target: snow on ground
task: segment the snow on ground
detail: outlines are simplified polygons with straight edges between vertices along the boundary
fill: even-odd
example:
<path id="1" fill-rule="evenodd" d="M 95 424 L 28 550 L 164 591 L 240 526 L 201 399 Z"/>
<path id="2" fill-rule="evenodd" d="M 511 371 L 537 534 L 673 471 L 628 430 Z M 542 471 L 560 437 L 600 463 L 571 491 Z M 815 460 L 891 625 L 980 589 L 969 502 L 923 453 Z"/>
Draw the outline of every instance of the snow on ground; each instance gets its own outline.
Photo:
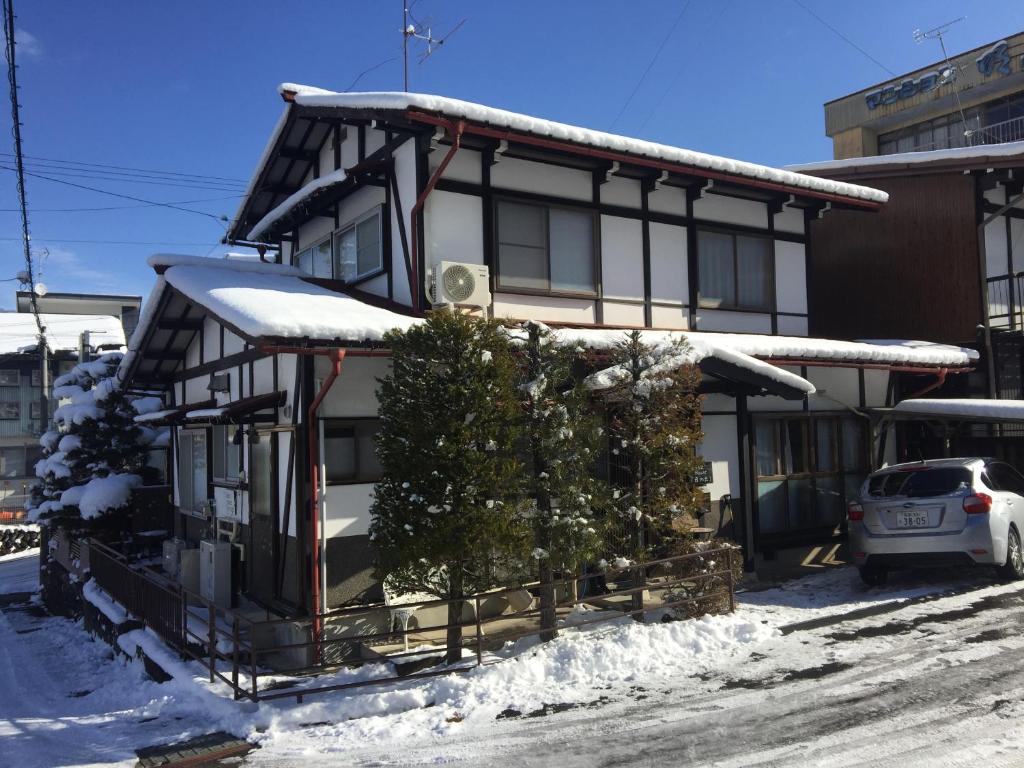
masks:
<path id="1" fill-rule="evenodd" d="M 38 547 L 7 555 L 0 555 L 0 594 L 6 594 L 38 591 L 39 551 Z"/>
<path id="2" fill-rule="evenodd" d="M 79 623 L 42 616 L 32 604 L 3 608 L 0 624 L 0 747 L 27 766 L 131 761 L 136 748 L 186 739 L 220 729 L 248 738 L 261 746 L 245 763 L 279 766 L 456 763 L 468 765 L 631 765 L 636 764 L 825 765 L 847 756 L 850 764 L 885 765 L 906 751 L 919 757 L 906 766 L 941 762 L 943 739 L 958 739 L 966 717 L 977 736 L 957 747 L 992 766 L 1023 756 L 1024 741 L 1011 735 L 1024 716 L 1024 671 L 1016 661 L 1024 650 L 1022 585 L 993 583 L 988 570 L 898 575 L 886 587 L 866 589 L 852 568 L 838 568 L 761 591 L 741 593 L 737 614 L 683 622 L 641 625 L 625 619 L 582 632 L 566 631 L 552 644 L 524 644 L 498 653 L 512 658 L 458 675 L 410 680 L 363 689 L 255 705 L 231 701 L 224 686 L 208 686 L 203 668 L 182 662 L 146 630 L 123 634 L 120 645 L 130 654 L 140 647 L 167 667 L 175 679 L 160 686 L 85 634 Z M 0 557 L 0 592 L 30 591 L 33 557 Z M 784 626 L 830 617 L 830 625 L 783 634 Z M 862 608 L 889 609 L 883 615 L 852 615 Z M 374 674 L 369 667 L 346 673 L 353 678 Z"/>

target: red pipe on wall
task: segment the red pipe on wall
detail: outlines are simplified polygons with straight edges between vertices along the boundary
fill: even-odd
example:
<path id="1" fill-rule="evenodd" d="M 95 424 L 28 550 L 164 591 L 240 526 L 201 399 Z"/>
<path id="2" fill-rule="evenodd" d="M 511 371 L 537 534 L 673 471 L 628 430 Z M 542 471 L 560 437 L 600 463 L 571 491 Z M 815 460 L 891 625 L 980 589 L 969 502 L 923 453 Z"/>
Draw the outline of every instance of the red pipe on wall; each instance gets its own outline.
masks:
<path id="1" fill-rule="evenodd" d="M 551 139 L 470 124 L 466 126 L 462 120 L 463 132 L 481 136 L 598 158 L 631 165 L 678 172 L 687 175 L 730 182 L 764 189 L 861 207 L 870 210 L 880 210 L 882 203 L 763 180 L 691 166 L 663 161 Z M 410 120 L 427 124 L 445 126 L 449 125 L 451 120 L 408 109 L 405 114 Z"/>
<path id="2" fill-rule="evenodd" d="M 419 310 L 419 302 L 420 290 L 418 269 L 419 251 L 418 243 L 419 227 L 419 214 L 425 204 L 427 197 L 434 188 L 461 145 L 461 138 L 465 128 L 465 122 L 460 120 L 456 123 L 450 120 L 439 119 L 433 124 L 447 128 L 452 144 L 445 156 L 420 193 L 410 212 L 411 254 L 411 271 L 410 276 L 411 304 L 414 310 Z"/>

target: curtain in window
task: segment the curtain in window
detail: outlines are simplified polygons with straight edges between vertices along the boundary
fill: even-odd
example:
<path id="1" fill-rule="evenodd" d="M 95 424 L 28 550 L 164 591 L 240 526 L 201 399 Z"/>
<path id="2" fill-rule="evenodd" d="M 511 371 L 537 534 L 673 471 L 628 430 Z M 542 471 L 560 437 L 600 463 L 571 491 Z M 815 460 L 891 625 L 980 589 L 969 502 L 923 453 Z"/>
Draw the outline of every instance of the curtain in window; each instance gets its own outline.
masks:
<path id="1" fill-rule="evenodd" d="M 816 422 L 816 470 L 820 472 L 832 472 L 836 470 L 835 454 L 836 438 L 836 424 L 834 420 L 820 417 Z"/>
<path id="2" fill-rule="evenodd" d="M 505 286 L 543 290 L 548 289 L 547 244 L 547 211 L 543 207 L 503 201 L 498 203 L 498 243 L 499 275 L 501 284 Z"/>
<path id="3" fill-rule="evenodd" d="M 772 284 L 771 271 L 770 241 L 764 238 L 736 236 L 737 258 L 737 305 L 744 308 L 769 310 L 772 304 L 771 297 Z"/>
<path id="4" fill-rule="evenodd" d="M 698 244 L 699 262 L 699 287 L 701 299 L 705 301 L 733 304 L 735 300 L 736 288 L 733 255 L 733 239 L 731 235 L 708 231 L 700 231 Z"/>
<path id="5" fill-rule="evenodd" d="M 755 432 L 757 463 L 757 476 L 774 476 L 780 474 L 779 459 L 779 442 L 777 428 L 779 422 L 771 421 L 756 421 L 755 426 Z"/>
<path id="6" fill-rule="evenodd" d="M 550 238 L 550 287 L 554 290 L 591 292 L 595 290 L 594 262 L 594 225 L 592 215 L 582 212 L 551 208 L 549 216 Z"/>

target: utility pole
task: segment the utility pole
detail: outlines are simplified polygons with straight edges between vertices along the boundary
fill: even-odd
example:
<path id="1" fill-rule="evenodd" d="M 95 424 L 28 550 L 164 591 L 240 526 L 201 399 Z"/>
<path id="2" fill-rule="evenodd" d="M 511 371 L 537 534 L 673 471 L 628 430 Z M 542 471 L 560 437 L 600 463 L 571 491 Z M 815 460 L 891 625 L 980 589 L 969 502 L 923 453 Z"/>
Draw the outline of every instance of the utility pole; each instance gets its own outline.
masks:
<path id="1" fill-rule="evenodd" d="M 39 334 L 39 347 L 41 360 L 40 396 L 40 414 L 41 426 L 44 430 L 49 422 L 48 408 L 49 368 L 47 343 L 44 326 L 39 313 L 32 256 L 25 186 L 20 114 L 18 95 L 15 34 L 13 0 L 3 0 L 5 48 L 5 55 L 7 61 L 16 167 L 17 185 L 20 207 L 24 255 L 31 293 L 31 304 Z"/>

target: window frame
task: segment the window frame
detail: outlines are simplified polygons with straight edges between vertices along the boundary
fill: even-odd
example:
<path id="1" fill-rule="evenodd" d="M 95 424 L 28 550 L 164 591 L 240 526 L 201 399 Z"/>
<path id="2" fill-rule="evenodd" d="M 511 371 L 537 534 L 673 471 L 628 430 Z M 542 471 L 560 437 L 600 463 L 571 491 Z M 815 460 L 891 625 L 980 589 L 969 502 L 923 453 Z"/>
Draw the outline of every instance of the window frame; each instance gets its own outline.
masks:
<path id="1" fill-rule="evenodd" d="M 214 486 L 237 488 L 242 487 L 241 475 L 244 459 L 242 445 L 235 445 L 233 441 L 234 433 L 230 427 L 241 428 L 237 425 L 225 424 L 216 424 L 211 427 L 210 434 L 207 439 L 207 458 L 210 463 L 211 475 Z M 234 476 L 231 475 L 231 455 L 234 451 L 237 460 L 234 467 Z M 225 471 L 223 476 L 219 474 L 218 463 L 223 463 Z M 218 436 L 223 434 L 223 440 Z"/>
<path id="2" fill-rule="evenodd" d="M 496 292 L 512 294 L 589 299 L 597 299 L 602 297 L 602 285 L 600 267 L 601 248 L 600 231 L 600 213 L 592 208 L 559 203 L 543 202 L 502 193 L 493 195 L 492 204 L 492 251 L 494 256 L 495 272 L 494 279 Z M 541 208 L 545 213 L 545 249 L 547 271 L 546 277 L 547 289 L 504 285 L 502 281 L 500 219 L 499 210 L 502 202 Z M 551 236 L 550 213 L 552 209 L 584 214 L 591 218 L 592 234 L 592 245 L 591 262 L 593 278 L 593 290 L 576 291 L 563 289 L 552 289 L 551 284 Z"/>
<path id="3" fill-rule="evenodd" d="M 18 387 L 21 383 L 21 370 L 16 368 L 5 368 L 0 370 L 0 386 L 13 387 Z M 13 381 L 8 379 L 13 378 Z"/>
<path id="4" fill-rule="evenodd" d="M 691 224 L 695 229 L 695 264 L 697 275 L 697 303 L 699 308 L 705 309 L 743 312 L 761 314 L 773 314 L 777 312 L 776 257 L 774 235 L 737 229 L 724 226 L 702 224 Z M 732 240 L 732 261 L 734 289 L 734 294 L 732 303 L 723 300 L 705 299 L 701 291 L 700 248 L 700 232 L 711 232 L 730 236 Z M 739 303 L 739 252 L 736 239 L 740 237 L 764 240 L 768 242 L 768 257 L 767 261 L 768 281 L 768 303 L 764 308 L 747 306 Z"/>
<path id="5" fill-rule="evenodd" d="M 212 495 L 211 480 L 212 469 L 210 447 L 211 441 L 209 429 L 179 429 L 175 442 L 175 487 L 177 491 L 178 501 L 177 508 L 181 513 L 200 518 L 205 518 L 201 503 L 209 501 Z M 196 499 L 194 455 L 194 438 L 201 435 L 204 441 L 206 455 L 205 460 L 205 480 L 201 498 L 197 509 Z M 189 472 L 183 471 L 182 462 L 184 452 L 182 447 L 186 437 L 188 441 L 188 462 Z M 183 483 L 186 477 L 190 497 L 187 501 L 183 498 L 184 494 Z"/>
<path id="6" fill-rule="evenodd" d="M 375 443 L 373 447 L 376 451 L 376 436 L 380 433 L 382 426 L 382 419 L 376 416 L 367 416 L 363 417 L 326 417 L 319 419 L 322 429 L 325 457 L 323 461 L 324 485 L 328 487 L 337 486 L 360 485 L 374 485 L 381 480 L 382 474 L 373 479 L 367 479 L 361 476 L 359 469 L 359 436 L 354 433 L 353 438 L 355 445 L 354 455 L 356 464 L 356 472 L 353 479 L 334 480 L 329 479 L 326 461 L 326 443 L 328 438 L 327 431 L 329 427 L 350 428 L 354 430 L 361 424 L 376 424 L 376 428 L 370 439 Z"/>
<path id="7" fill-rule="evenodd" d="M 332 271 L 334 279 L 343 282 L 347 285 L 354 285 L 377 276 L 386 272 L 385 253 L 383 203 L 377 205 L 354 218 L 342 226 L 332 231 L 330 235 Z M 368 272 L 358 273 L 352 278 L 347 280 L 341 276 L 337 239 L 342 235 L 351 230 L 356 232 L 356 268 L 358 269 L 359 244 L 358 239 L 358 226 L 374 216 L 378 217 L 377 225 L 379 264 Z"/>

